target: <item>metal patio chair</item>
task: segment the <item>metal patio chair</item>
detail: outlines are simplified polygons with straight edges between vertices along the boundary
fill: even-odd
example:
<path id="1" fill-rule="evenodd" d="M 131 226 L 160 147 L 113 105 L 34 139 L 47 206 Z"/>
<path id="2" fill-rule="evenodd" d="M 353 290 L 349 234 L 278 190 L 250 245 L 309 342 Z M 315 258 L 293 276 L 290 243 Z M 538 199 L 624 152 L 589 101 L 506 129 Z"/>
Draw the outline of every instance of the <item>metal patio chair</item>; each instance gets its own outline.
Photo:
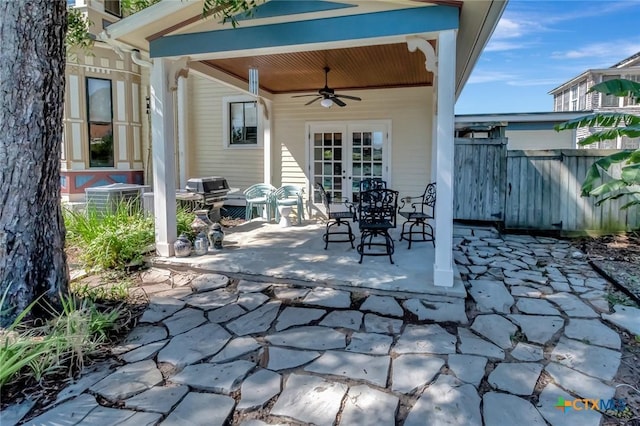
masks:
<path id="1" fill-rule="evenodd" d="M 399 209 L 398 214 L 406 219 L 403 225 L 400 240 L 405 240 L 409 242 L 408 249 L 410 249 L 412 242 L 431 242 L 435 248 L 435 237 L 433 228 L 427 221 L 434 219 L 435 214 L 436 192 L 436 183 L 431 183 L 427 185 L 423 194 L 419 196 L 403 197 L 401 205 Z M 408 230 L 405 228 L 408 224 Z"/>
<path id="2" fill-rule="evenodd" d="M 355 248 L 354 244 L 355 236 L 350 225 L 349 220 L 356 220 L 356 214 L 354 206 L 346 199 L 342 202 L 336 203 L 332 200 L 331 195 L 326 192 L 322 184 L 317 183 L 316 186 L 320 194 L 325 207 L 328 220 L 326 224 L 325 232 L 322 237 L 325 244 L 325 250 L 327 249 L 330 242 L 349 242 L 352 248 Z M 347 227 L 346 231 L 336 230 L 334 228 L 340 228 L 343 224 Z M 342 206 L 342 209 L 338 210 L 337 206 Z"/>
<path id="3" fill-rule="evenodd" d="M 396 219 L 398 191 L 388 189 L 380 188 L 366 191 L 361 194 L 359 202 L 359 216 L 358 220 L 361 233 L 361 238 L 360 243 L 357 247 L 357 250 L 360 255 L 359 263 L 362 263 L 363 256 L 367 255 L 374 256 L 388 256 L 392 265 L 393 263 L 394 243 L 392 238 L 389 233 L 389 230 L 396 227 Z M 375 249 L 375 247 L 385 247 L 384 253 Z M 381 243 L 379 239 L 374 241 L 375 237 L 381 237 L 385 240 Z"/>

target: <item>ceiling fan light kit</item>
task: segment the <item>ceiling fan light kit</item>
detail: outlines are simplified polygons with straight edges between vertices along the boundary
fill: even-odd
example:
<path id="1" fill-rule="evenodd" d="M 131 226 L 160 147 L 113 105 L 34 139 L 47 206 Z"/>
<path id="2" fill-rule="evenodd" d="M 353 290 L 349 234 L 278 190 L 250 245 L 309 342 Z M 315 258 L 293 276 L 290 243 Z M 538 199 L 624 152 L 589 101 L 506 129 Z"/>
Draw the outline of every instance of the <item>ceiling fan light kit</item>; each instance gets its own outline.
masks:
<path id="1" fill-rule="evenodd" d="M 348 95 L 336 94 L 334 89 L 328 87 L 328 74 L 330 70 L 329 66 L 324 68 L 325 74 L 325 86 L 318 90 L 317 94 L 309 94 L 292 96 L 293 98 L 314 96 L 315 98 L 305 104 L 305 106 L 309 105 L 321 99 L 320 105 L 326 108 L 330 108 L 334 104 L 343 107 L 347 105 L 341 98 L 358 101 L 361 101 L 361 98 Z"/>

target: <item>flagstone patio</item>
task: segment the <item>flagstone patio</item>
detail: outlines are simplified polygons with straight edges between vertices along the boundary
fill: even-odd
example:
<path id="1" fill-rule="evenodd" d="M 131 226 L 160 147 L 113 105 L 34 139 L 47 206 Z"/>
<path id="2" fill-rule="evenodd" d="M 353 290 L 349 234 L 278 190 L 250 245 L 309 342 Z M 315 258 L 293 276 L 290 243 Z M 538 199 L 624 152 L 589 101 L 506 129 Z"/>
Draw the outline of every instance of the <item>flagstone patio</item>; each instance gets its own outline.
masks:
<path id="1" fill-rule="evenodd" d="M 604 318 L 612 318 L 605 294 L 607 284 L 568 243 L 549 238 L 522 236 L 480 236 L 472 229 L 458 228 L 455 256 L 470 292 L 466 301 L 458 298 L 399 294 L 391 297 L 365 288 L 336 289 L 309 282 L 307 286 L 266 280 L 230 279 L 222 274 L 152 268 L 143 274 L 144 288 L 150 295 L 150 303 L 139 324 L 114 352 L 119 360 L 99 365 L 61 393 L 53 407 L 24 424 L 179 425 L 264 425 L 268 424 L 321 425 L 547 425 L 600 425 L 604 415 L 597 411 L 564 409 L 564 402 L 580 398 L 607 400 L 616 396 L 616 376 L 620 363 L 620 335 Z M 614 306 L 616 324 L 638 324 L 639 309 Z M 1 413 L 3 426 L 16 423 L 29 407 L 17 406 Z"/>

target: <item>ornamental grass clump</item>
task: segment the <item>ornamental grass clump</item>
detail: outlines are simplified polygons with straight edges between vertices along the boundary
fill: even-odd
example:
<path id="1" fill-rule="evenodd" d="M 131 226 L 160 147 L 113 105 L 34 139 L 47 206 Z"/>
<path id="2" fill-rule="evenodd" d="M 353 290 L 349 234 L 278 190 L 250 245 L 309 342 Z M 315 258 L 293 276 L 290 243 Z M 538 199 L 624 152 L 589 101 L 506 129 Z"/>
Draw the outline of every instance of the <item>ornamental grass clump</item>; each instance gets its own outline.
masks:
<path id="1" fill-rule="evenodd" d="M 132 208 L 132 204 L 125 202 L 117 204 L 115 210 L 102 213 L 90 207 L 86 212 L 65 211 L 65 223 L 68 243 L 80 249 L 80 258 L 86 267 L 98 269 L 122 269 L 132 266 L 140 266 L 143 262 L 143 256 L 153 243 L 155 233 L 153 219 L 145 216 L 139 209 Z"/>
<path id="2" fill-rule="evenodd" d="M 144 256 L 152 251 L 155 238 L 154 222 L 152 217 L 145 216 L 141 210 L 128 202 L 122 202 L 117 204 L 114 211 L 100 212 L 90 207 L 87 211 L 77 212 L 66 209 L 64 214 L 68 245 L 78 247 L 80 259 L 86 267 L 99 270 L 122 269 L 141 266 L 144 261 Z M 192 241 L 195 236 L 190 226 L 195 218 L 194 214 L 182 209 L 177 210 L 177 233 L 187 235 Z"/>
<path id="3" fill-rule="evenodd" d="M 80 370 L 88 356 L 97 353 L 109 340 L 111 333 L 116 332 L 124 312 L 122 307 L 113 307 L 100 311 L 94 302 L 87 299 L 81 301 L 71 294 L 60 297 L 60 307 L 56 309 L 39 298 L 22 312 L 8 328 L 0 330 L 0 389 L 15 382 L 26 383 L 31 380 L 39 382 L 48 376 L 71 374 Z M 29 319 L 36 308 L 44 312 L 45 319 Z M 6 292 L 0 302 L 0 311 L 5 309 Z"/>

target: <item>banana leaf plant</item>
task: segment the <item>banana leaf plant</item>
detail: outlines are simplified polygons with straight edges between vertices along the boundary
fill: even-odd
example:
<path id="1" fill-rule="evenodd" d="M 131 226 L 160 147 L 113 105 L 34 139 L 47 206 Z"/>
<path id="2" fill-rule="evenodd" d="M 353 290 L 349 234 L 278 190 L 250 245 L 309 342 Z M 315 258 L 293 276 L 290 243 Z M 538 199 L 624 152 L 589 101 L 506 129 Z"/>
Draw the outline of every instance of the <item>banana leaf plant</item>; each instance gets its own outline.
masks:
<path id="1" fill-rule="evenodd" d="M 620 209 L 626 209 L 632 206 L 640 204 L 640 149 L 620 151 L 598 160 L 589 168 L 581 187 L 581 195 L 585 197 L 590 196 L 598 198 L 596 205 L 600 205 L 606 201 L 627 197 L 626 203 Z M 575 129 L 583 127 L 593 127 L 602 129 L 581 140 L 579 145 L 587 145 L 624 136 L 631 138 L 640 138 L 640 116 L 622 112 L 607 112 L 590 114 L 555 126 L 556 131 Z M 613 95 L 619 97 L 630 96 L 635 104 L 640 103 L 640 83 L 624 79 L 613 79 L 594 85 L 588 92 L 598 92 L 605 95 Z M 620 177 L 613 177 L 608 170 L 615 164 L 622 164 Z"/>

